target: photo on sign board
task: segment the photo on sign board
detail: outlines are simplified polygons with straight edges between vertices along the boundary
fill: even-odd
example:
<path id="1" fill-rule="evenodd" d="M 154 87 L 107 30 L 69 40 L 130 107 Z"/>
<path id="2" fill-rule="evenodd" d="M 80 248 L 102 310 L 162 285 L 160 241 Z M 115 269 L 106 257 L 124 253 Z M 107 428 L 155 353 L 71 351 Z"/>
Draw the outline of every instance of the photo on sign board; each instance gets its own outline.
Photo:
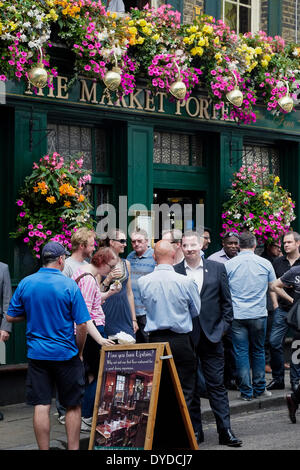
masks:
<path id="1" fill-rule="evenodd" d="M 101 386 L 97 409 L 96 424 L 94 438 L 94 450 L 118 448 L 122 449 L 131 448 L 144 449 L 153 382 L 156 353 L 156 349 L 105 351 L 105 356 L 101 381 Z"/>

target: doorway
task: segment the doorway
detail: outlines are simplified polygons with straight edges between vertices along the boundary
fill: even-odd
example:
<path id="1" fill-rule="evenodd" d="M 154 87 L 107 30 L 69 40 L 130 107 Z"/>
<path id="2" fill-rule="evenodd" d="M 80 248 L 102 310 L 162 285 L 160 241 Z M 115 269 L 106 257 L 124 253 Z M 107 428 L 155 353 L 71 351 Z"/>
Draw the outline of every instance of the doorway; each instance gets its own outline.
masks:
<path id="1" fill-rule="evenodd" d="M 155 212 L 157 220 L 155 221 L 156 229 L 156 234 L 158 234 L 160 239 L 164 231 L 175 229 L 180 230 L 183 232 L 187 230 L 199 230 L 203 229 L 204 223 L 205 193 L 204 191 L 165 189 L 155 188 L 153 195 L 153 203 L 156 209 Z"/>

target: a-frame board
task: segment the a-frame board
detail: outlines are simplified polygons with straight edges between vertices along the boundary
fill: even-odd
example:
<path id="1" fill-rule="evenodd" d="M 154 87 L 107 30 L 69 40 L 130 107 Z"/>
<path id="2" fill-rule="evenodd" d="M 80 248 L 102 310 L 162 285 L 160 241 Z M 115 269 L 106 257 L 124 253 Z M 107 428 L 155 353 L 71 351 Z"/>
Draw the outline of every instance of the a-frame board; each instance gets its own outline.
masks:
<path id="1" fill-rule="evenodd" d="M 162 449 L 184 449 L 199 450 L 197 444 L 169 344 L 170 343 L 146 343 L 148 344 L 120 345 L 102 348 L 91 432 L 89 446 L 89 450 L 137 449 L 141 450 Z"/>

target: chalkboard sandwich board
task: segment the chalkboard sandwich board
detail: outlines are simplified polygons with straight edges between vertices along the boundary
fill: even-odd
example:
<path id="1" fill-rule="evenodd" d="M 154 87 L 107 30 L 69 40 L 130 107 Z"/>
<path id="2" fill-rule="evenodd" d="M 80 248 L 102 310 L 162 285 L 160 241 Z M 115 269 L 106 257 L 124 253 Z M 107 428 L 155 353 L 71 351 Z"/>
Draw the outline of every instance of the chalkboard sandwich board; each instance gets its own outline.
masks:
<path id="1" fill-rule="evenodd" d="M 148 343 L 146 344 L 122 345 L 103 347 L 101 351 L 100 363 L 93 417 L 89 446 L 89 450 L 118 450 L 132 449 L 141 450 L 160 449 L 189 449 L 198 450 L 197 444 L 172 355 L 169 343 Z"/>

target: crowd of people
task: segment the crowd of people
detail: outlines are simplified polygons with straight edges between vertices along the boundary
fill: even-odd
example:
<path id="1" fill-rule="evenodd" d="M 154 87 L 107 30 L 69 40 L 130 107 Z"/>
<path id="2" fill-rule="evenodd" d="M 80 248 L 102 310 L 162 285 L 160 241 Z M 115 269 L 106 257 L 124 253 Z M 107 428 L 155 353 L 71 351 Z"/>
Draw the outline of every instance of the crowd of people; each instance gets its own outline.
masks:
<path id="1" fill-rule="evenodd" d="M 13 323 L 25 320 L 28 355 L 27 402 L 34 406 L 34 429 L 39 449 L 48 449 L 50 440 L 50 408 L 55 387 L 59 420 L 66 428 L 69 449 L 79 449 L 80 432 L 91 430 L 99 364 L 99 352 L 102 345 L 114 345 L 118 334 L 123 332 L 138 343 L 169 342 L 198 445 L 205 440 L 201 418 L 201 397 L 207 397 L 214 415 L 220 444 L 239 448 L 243 443 L 231 430 L 228 390 L 238 390 L 240 400 L 248 401 L 273 395 L 272 390 L 285 388 L 285 368 L 289 366 L 291 393 L 286 396 L 290 422 L 296 423 L 296 413 L 300 399 L 300 364 L 286 364 L 284 356 L 284 340 L 289 330 L 285 320 L 288 312 L 300 293 L 300 235 L 294 231 L 286 233 L 283 238 L 284 256 L 278 241 L 265 246 L 262 254 L 258 256 L 255 236 L 250 232 L 227 232 L 221 240 L 222 249 L 207 257 L 205 255 L 212 238 L 211 231 L 206 227 L 202 233 L 194 231 L 166 230 L 152 248 L 146 231 L 142 229 L 130 233 L 132 249 L 126 259 L 122 258 L 127 244 L 126 234 L 120 229 L 110 230 L 99 244 L 93 231 L 81 227 L 72 235 L 72 254 L 57 242 L 48 242 L 42 249 L 42 267 L 35 273 L 23 279 L 12 296 L 8 266 L 0 262 L 0 287 L 2 294 L 0 329 L 0 341 L 8 341 Z M 266 384 L 266 372 L 272 372 L 272 380 Z"/>

